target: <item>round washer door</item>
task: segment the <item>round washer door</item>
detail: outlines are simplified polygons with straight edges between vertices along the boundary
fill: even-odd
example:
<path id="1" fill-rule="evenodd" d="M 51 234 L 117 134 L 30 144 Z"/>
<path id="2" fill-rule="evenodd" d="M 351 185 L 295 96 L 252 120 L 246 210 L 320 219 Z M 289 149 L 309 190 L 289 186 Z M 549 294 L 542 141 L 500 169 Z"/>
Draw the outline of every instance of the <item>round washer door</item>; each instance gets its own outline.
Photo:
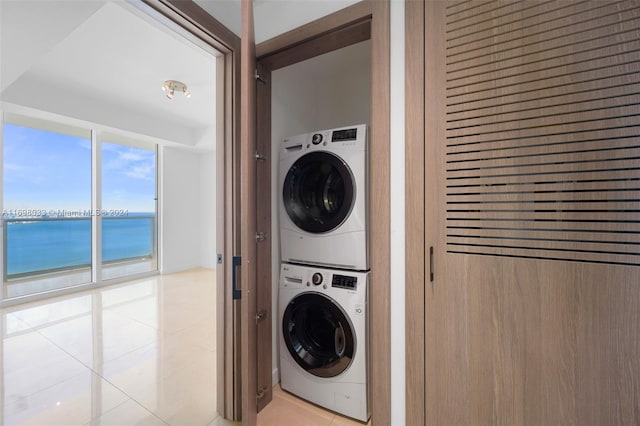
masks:
<path id="1" fill-rule="evenodd" d="M 328 378 L 337 376 L 347 369 L 353 360 L 356 341 L 352 325 L 339 305 L 332 299 L 322 294 L 309 292 L 298 295 L 289 303 L 284 313 L 282 321 L 282 329 L 285 343 L 293 359 L 306 371 L 318 377 Z"/>
<path id="2" fill-rule="evenodd" d="M 337 156 L 331 153 L 322 151 L 315 151 L 302 156 L 292 165 L 287 174 L 283 186 L 283 199 L 284 207 L 290 219 L 302 230 L 312 233 L 323 233 L 331 231 L 341 225 L 349 215 L 354 204 L 355 185 L 353 176 L 347 165 Z"/>

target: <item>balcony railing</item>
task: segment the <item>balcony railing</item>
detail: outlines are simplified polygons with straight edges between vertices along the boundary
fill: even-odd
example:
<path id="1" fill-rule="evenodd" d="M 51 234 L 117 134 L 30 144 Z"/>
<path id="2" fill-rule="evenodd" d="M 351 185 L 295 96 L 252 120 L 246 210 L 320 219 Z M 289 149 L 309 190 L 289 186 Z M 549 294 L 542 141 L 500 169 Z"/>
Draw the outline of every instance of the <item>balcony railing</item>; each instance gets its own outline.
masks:
<path id="1" fill-rule="evenodd" d="M 92 246 L 91 218 L 42 218 L 4 219 L 4 278 L 8 280 L 86 268 L 91 268 Z M 102 217 L 102 264 L 113 264 L 122 262 L 153 259 L 156 255 L 156 220 L 154 214 L 117 217 Z"/>

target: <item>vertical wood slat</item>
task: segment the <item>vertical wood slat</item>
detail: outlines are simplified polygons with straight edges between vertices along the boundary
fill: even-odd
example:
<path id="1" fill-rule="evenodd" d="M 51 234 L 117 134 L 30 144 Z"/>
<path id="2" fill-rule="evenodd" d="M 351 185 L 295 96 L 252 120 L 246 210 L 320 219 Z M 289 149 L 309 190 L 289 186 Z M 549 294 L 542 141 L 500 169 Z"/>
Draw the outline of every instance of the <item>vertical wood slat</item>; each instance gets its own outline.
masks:
<path id="1" fill-rule="evenodd" d="M 637 29 L 637 1 L 619 2 L 605 10 L 601 3 L 589 1 L 584 3 L 520 2 L 506 5 L 493 2 L 480 7 L 456 6 L 457 12 L 447 15 L 447 94 L 456 98 L 455 107 L 447 108 L 447 132 L 446 174 L 448 187 L 469 185 L 472 191 L 447 191 L 447 243 L 449 252 L 475 254 L 639 265 L 640 239 L 627 233 L 624 222 L 618 221 L 621 213 L 640 212 L 640 186 L 632 185 L 640 169 L 640 87 L 634 74 L 636 56 L 640 61 L 640 33 Z M 535 225 L 555 219 L 573 234 L 562 243 L 555 242 L 558 233 L 539 230 Z M 477 218 L 494 223 L 493 227 L 480 226 L 466 227 L 453 223 L 463 217 Z M 458 43 L 461 34 L 492 34 L 469 46 Z M 595 224 L 608 221 L 612 233 L 590 232 L 589 221 Z M 554 190 L 550 184 L 572 184 L 577 182 L 582 184 L 580 191 Z M 500 220 L 520 221 L 520 231 L 500 227 Z M 580 88 L 571 80 L 572 74 L 582 75 L 591 72 L 588 82 L 579 82 Z M 555 24 L 552 32 L 542 32 L 543 22 Z M 610 138 L 616 132 L 625 132 L 624 139 Z M 553 92 L 544 92 L 547 81 L 553 84 Z M 535 80 L 535 91 L 522 83 Z M 523 27 L 536 24 L 535 30 L 521 32 Z M 509 97 L 508 105 L 503 105 L 503 94 Z M 609 138 L 593 138 L 599 132 Z"/>
<path id="2" fill-rule="evenodd" d="M 406 350 L 406 425 L 424 425 L 426 421 L 425 412 L 425 388 L 426 384 L 425 371 L 425 291 L 428 284 L 428 271 L 426 271 L 425 220 L 424 192 L 425 188 L 425 162 L 412 160 L 425 158 L 425 131 L 424 124 L 419 126 L 414 123 L 423 123 L 425 115 L 424 64 L 424 32 L 420 26 L 424 26 L 425 12 L 425 3 L 420 0 L 407 0 L 405 4 L 405 20 L 406 24 L 405 41 L 406 80 L 405 78 L 406 120 L 405 138 L 407 147 L 405 173 L 406 222 L 411 232 L 406 232 L 406 292 L 405 303 L 406 341 L 410 345 L 415 345 L 415 350 Z"/>
<path id="3" fill-rule="evenodd" d="M 424 39 L 424 72 L 423 76 L 424 94 L 424 152 L 420 159 L 424 164 L 424 194 L 421 200 L 425 214 L 423 219 L 425 248 L 425 267 L 424 289 L 425 297 L 421 302 L 425 304 L 424 348 L 425 352 L 425 415 L 427 425 L 450 424 L 472 424 L 465 407 L 470 405 L 467 393 L 455 391 L 464 388 L 468 375 L 467 370 L 458 366 L 448 353 L 458 352 L 452 339 L 442 339 L 439 331 L 442 320 L 455 313 L 463 314 L 464 298 L 458 287 L 441 284 L 445 278 L 446 260 L 444 256 L 445 234 L 440 225 L 443 221 L 443 208 L 445 204 L 443 179 L 445 171 L 444 162 L 438 160 L 443 157 L 446 116 L 445 65 L 444 61 L 445 43 L 445 2 L 425 1 L 425 11 L 422 31 Z M 457 321 L 451 325 L 457 333 L 464 333 L 464 322 Z M 434 283 L 427 282 L 427 272 L 434 272 Z M 429 259 L 429 247 L 434 247 L 434 259 Z M 406 224 L 410 231 L 415 224 Z M 464 263 L 460 263 L 460 271 L 464 270 Z M 412 202 L 412 197 L 407 197 L 408 203 Z M 434 270 L 426 271 L 432 264 Z M 447 382 L 452 386 L 440 386 Z"/>
<path id="4" fill-rule="evenodd" d="M 370 200 L 368 208 L 370 213 L 370 256 L 371 266 L 370 302 L 372 306 L 370 314 L 370 377 L 372 425 L 391 425 L 391 355 L 390 351 L 391 333 L 391 318 L 390 295 L 392 284 L 390 260 L 391 240 L 390 207 L 390 184 L 389 180 L 391 139 L 390 126 L 390 1 L 370 1 L 372 16 L 371 24 L 372 66 L 370 159 Z"/>
<path id="5" fill-rule="evenodd" d="M 226 314 L 233 311 L 231 298 L 228 285 L 223 285 L 231 281 L 231 271 L 226 258 L 233 253 L 233 168 L 233 148 L 232 144 L 223 143 L 218 145 L 216 158 L 217 180 L 217 203 L 222 204 L 223 208 L 217 207 L 217 211 L 224 211 L 223 215 L 217 214 L 216 236 L 218 251 L 223 257 L 223 265 L 217 265 L 216 270 L 216 347 L 220 353 L 217 357 L 217 410 L 226 418 L 234 418 L 233 409 L 235 401 L 227 396 L 233 396 L 233 374 L 224 366 L 232 364 L 233 352 L 233 326 L 231 316 Z M 232 100 L 231 96 L 218 97 L 216 109 L 223 118 L 225 125 L 217 130 L 218 141 L 233 141 L 232 122 L 227 111 L 232 112 Z M 224 87 L 225 92 L 231 88 L 233 72 L 232 55 L 217 59 L 218 69 L 224 69 L 223 76 L 217 75 L 218 80 L 225 80 L 216 87 Z"/>
<path id="6" fill-rule="evenodd" d="M 256 67 L 253 12 L 253 0 L 242 0 L 241 7 L 242 26 L 241 49 L 241 73 L 240 77 L 241 91 L 240 99 L 241 111 L 240 119 L 241 127 L 240 132 L 241 200 L 240 204 L 241 234 L 241 252 L 242 262 L 240 270 L 241 304 L 241 331 L 242 419 L 244 425 L 252 426 L 257 424 L 257 369 L 258 365 L 257 354 L 257 327 L 255 319 L 257 311 L 257 249 L 256 245 L 257 207 L 256 179 L 257 175 L 255 154 L 256 150 L 256 98 L 255 71 Z"/>
<path id="7" fill-rule="evenodd" d="M 272 321 L 273 315 L 277 316 L 277 312 L 272 312 L 272 261 L 271 242 L 273 237 L 270 233 L 271 227 L 271 162 L 270 158 L 271 149 L 270 138 L 261 135 L 271 135 L 271 119 L 270 102 L 259 101 L 259 99 L 271 100 L 271 71 L 258 65 L 258 70 L 261 80 L 256 82 L 256 88 L 257 104 L 266 106 L 257 110 L 256 124 L 257 128 L 256 154 L 264 156 L 266 160 L 257 160 L 256 182 L 257 196 L 257 231 L 265 233 L 267 239 L 257 244 L 257 276 L 256 285 L 257 289 L 256 304 L 258 312 L 267 311 L 267 317 L 257 323 L 258 376 L 257 381 L 258 389 L 264 393 L 257 403 L 257 408 L 260 412 L 272 399 L 272 336 L 273 330 Z"/>

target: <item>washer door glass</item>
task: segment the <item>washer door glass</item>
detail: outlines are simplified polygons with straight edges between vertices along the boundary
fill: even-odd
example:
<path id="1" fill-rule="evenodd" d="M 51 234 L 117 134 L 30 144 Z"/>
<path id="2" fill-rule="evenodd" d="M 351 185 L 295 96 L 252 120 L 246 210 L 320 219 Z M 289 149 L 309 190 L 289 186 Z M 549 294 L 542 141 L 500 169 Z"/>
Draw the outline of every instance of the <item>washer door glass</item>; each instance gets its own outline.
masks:
<path id="1" fill-rule="evenodd" d="M 310 373 L 318 377 L 334 377 L 346 370 L 351 363 L 355 352 L 355 336 L 350 322 L 341 308 L 330 297 L 317 293 L 303 293 L 292 300 L 285 310 L 282 324 L 284 340 L 291 355 L 300 366 Z"/>
<path id="2" fill-rule="evenodd" d="M 348 216 L 354 204 L 354 184 L 353 177 L 347 165 L 337 156 L 328 152 L 316 151 L 300 157 L 290 168 L 285 179 L 283 187 L 283 200 L 285 209 L 288 215 L 295 224 L 303 230 L 312 233 L 322 233 L 330 231 L 341 225 Z"/>

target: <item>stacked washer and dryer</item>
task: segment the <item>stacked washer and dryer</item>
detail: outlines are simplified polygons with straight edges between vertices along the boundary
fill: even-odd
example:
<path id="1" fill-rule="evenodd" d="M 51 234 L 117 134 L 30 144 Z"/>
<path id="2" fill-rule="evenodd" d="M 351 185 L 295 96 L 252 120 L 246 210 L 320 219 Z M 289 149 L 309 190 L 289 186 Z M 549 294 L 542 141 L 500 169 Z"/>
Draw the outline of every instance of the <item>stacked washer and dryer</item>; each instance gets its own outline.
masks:
<path id="1" fill-rule="evenodd" d="M 279 166 L 280 176 L 280 193 L 279 208 L 281 256 L 282 260 L 279 289 L 280 349 L 280 369 L 282 389 L 331 410 L 365 422 L 370 418 L 368 374 L 368 281 L 369 277 L 368 222 L 368 170 L 367 125 L 358 125 L 293 136 L 284 140 L 280 148 Z"/>

